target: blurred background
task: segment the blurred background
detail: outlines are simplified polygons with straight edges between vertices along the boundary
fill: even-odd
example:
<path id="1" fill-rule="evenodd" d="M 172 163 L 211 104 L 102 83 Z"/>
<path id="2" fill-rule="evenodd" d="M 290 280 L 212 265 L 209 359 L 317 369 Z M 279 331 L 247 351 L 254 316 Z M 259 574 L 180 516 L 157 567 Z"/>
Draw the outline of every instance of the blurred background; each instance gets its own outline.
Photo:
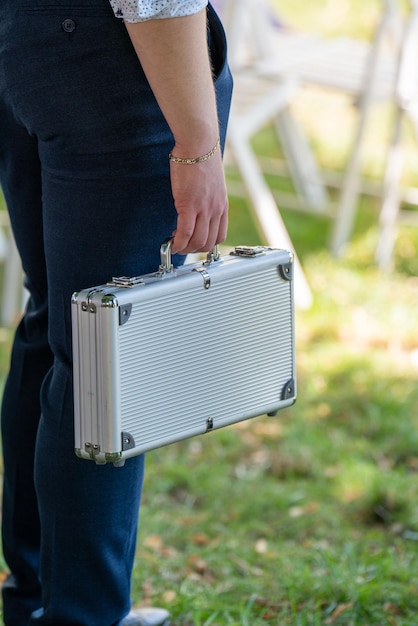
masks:
<path id="1" fill-rule="evenodd" d="M 297 405 L 273 418 L 264 417 L 150 454 L 134 584 L 134 597 L 170 608 L 174 626 L 290 624 L 301 625 L 416 626 L 418 609 L 418 163 L 418 35 L 416 2 L 395 0 L 216 0 L 228 32 L 235 89 L 225 160 L 230 202 L 230 230 L 225 246 L 265 244 L 293 248 L 299 265 L 295 280 L 298 389 Z M 2 276 L 0 346 L 0 377 L 6 374 L 13 325 L 22 307 L 21 273 L 11 245 L 4 204 L 0 211 Z"/>

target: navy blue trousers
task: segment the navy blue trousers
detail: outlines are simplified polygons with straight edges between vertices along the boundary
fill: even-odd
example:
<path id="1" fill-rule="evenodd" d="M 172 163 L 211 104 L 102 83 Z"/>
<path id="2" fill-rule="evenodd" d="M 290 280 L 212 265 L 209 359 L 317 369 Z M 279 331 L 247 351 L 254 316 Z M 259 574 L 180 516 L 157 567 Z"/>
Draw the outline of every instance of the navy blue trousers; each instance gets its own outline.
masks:
<path id="1" fill-rule="evenodd" d="M 169 179 L 168 155 L 174 140 L 151 92 L 121 20 L 115 18 L 107 0 L 30 0 L 0 0 L 0 180 L 21 258 L 29 294 L 28 307 L 16 331 L 9 374 L 5 388 L 1 416 L 4 462 L 3 520 L 2 533 L 4 555 L 11 572 L 2 589 L 5 626 L 50 625 L 116 626 L 130 610 L 130 589 L 144 466 L 143 456 L 128 460 L 123 468 L 96 465 L 92 462 L 78 459 L 73 452 L 73 414 L 70 304 L 72 292 L 107 281 L 112 275 L 136 275 L 158 269 L 160 244 L 175 229 L 176 219 Z M 215 72 L 221 135 L 224 143 L 231 92 L 231 82 L 222 27 L 210 8 L 210 45 Z"/>

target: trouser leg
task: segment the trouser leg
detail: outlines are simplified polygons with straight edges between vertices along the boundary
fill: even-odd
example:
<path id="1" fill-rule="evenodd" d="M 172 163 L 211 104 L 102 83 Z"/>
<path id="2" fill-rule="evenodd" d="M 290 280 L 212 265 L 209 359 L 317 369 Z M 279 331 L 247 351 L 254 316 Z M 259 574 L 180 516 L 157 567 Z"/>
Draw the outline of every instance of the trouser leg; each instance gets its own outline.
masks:
<path id="1" fill-rule="evenodd" d="M 112 17 L 107 0 L 87 11 L 78 5 L 68 14 L 67 3 L 56 1 L 64 7 L 45 9 L 44 3 L 34 3 L 30 10 L 20 10 L 8 33 L 6 19 L 4 64 L 11 87 L 6 93 L 13 101 L 13 112 L 27 130 L 26 139 L 34 148 L 31 159 L 38 159 L 36 214 L 30 209 L 29 194 L 19 203 L 10 192 L 9 210 L 14 225 L 16 238 L 33 291 L 32 306 L 39 305 L 38 324 L 48 322 L 49 362 L 37 379 L 31 367 L 24 371 L 26 380 L 19 380 L 11 369 L 9 388 L 37 387 L 53 359 L 42 386 L 40 423 L 36 422 L 35 480 L 41 532 L 40 576 L 42 583 L 42 609 L 31 617 L 32 625 L 115 626 L 129 610 L 130 584 L 143 475 L 143 457 L 128 460 L 123 468 L 105 467 L 76 458 L 73 451 L 73 404 L 72 399 L 70 302 L 72 292 L 107 281 L 113 275 L 138 275 L 158 268 L 160 243 L 175 229 L 176 218 L 169 181 L 167 156 L 173 140 L 146 82 L 122 24 Z M 221 68 L 227 85 L 217 85 L 223 139 L 229 102 L 226 72 Z M 76 26 L 70 37 L 61 27 L 64 9 Z M 5 404 L 3 423 L 14 419 L 13 401 Z M 27 52 L 25 63 L 13 54 L 14 37 L 20 39 L 18 50 Z M 5 188 L 10 184 L 10 152 L 6 155 L 4 172 Z M 24 626 L 14 614 L 7 626 Z M 39 255 L 29 255 L 34 238 Z M 16 442 L 16 428 L 10 438 L 10 450 Z M 16 118 L 10 128 L 21 128 Z M 27 164 L 19 163 L 22 177 Z"/>
<path id="2" fill-rule="evenodd" d="M 93 462 L 78 459 L 74 454 L 73 413 L 70 354 L 70 302 L 72 292 L 85 286 L 103 283 L 114 274 L 136 274 L 158 268 L 160 242 L 174 225 L 174 216 L 165 210 L 159 211 L 157 206 L 168 207 L 169 187 L 160 181 L 151 196 L 159 201 L 151 207 L 151 214 L 159 215 L 159 223 L 141 218 L 135 204 L 141 196 L 142 184 L 136 179 L 125 178 L 120 186 L 98 174 L 97 179 L 80 180 L 74 171 L 66 175 L 63 168 L 59 175 L 43 172 L 43 189 L 45 245 L 48 272 L 49 294 L 50 341 L 54 348 L 54 366 L 43 385 L 41 399 L 42 412 L 36 451 L 36 482 L 42 526 L 42 552 L 41 571 L 44 613 L 33 618 L 33 623 L 108 626 L 115 624 L 129 610 L 131 574 L 135 552 L 139 502 L 142 483 L 143 457 L 129 459 L 124 467 L 96 466 Z M 145 186 L 148 191 L 152 183 L 150 179 Z M 122 207 L 115 211 L 119 201 Z"/>
<path id="3" fill-rule="evenodd" d="M 4 618 L 7 626 L 26 626 L 33 610 L 41 607 L 41 588 L 39 580 L 40 541 L 39 506 L 42 531 L 42 555 L 41 574 L 44 611 L 35 618 L 38 623 L 103 625 L 116 623 L 129 609 L 130 578 L 134 555 L 139 505 L 143 474 L 143 458 L 132 459 L 125 468 L 99 467 L 76 458 L 73 451 L 72 400 L 69 319 L 70 297 L 75 285 L 100 283 L 108 273 L 136 262 L 142 237 L 132 230 L 131 244 L 120 230 L 125 222 L 114 209 L 115 201 L 110 188 L 115 186 L 98 178 L 94 183 L 45 175 L 40 186 L 40 165 L 36 143 L 11 116 L 8 121 L 7 174 L 4 159 L 0 159 L 0 171 L 18 246 L 21 251 L 30 297 L 27 311 L 16 333 L 10 371 L 3 399 L 2 422 L 5 474 L 4 484 L 3 537 L 4 553 L 12 573 L 4 586 Z M 95 211 L 95 200 L 107 185 L 109 189 L 107 211 Z M 46 264 L 48 266 L 51 305 L 47 307 Z M 13 189 L 13 171 L 16 167 L 16 179 L 27 189 Z M 101 243 L 93 247 L 90 242 L 93 233 L 98 234 Z M 34 489 L 34 454 L 36 441 L 36 493 Z M 42 396 L 42 415 L 40 427 L 40 388 L 44 378 Z M 109 225 L 108 244 L 99 232 L 108 232 Z M 48 259 L 45 264 L 44 232 Z M 145 249 L 144 259 L 153 256 Z M 126 192 L 130 198 L 135 196 L 131 189 Z M 48 339 L 48 318 L 52 328 Z M 79 211 L 71 210 L 75 201 Z"/>
<path id="4" fill-rule="evenodd" d="M 72 291 L 107 281 L 113 274 L 136 274 L 158 269 L 160 243 L 175 228 L 176 217 L 170 189 L 167 156 L 172 138 L 153 100 L 139 75 L 138 88 L 130 88 L 128 80 L 113 75 L 105 85 L 96 62 L 84 67 L 88 76 L 96 80 L 88 96 L 91 99 L 77 118 L 70 103 L 84 91 L 86 78 L 81 72 L 79 85 L 61 80 L 61 72 L 70 67 L 66 47 L 72 45 L 66 38 L 59 40 L 62 48 L 55 42 L 55 20 L 46 20 L 46 38 L 52 33 L 53 49 L 46 55 L 52 64 L 40 76 L 45 83 L 37 89 L 36 79 L 33 84 L 36 94 L 15 94 L 17 108 L 28 132 L 10 118 L 9 133 L 21 131 L 39 161 L 36 195 L 29 188 L 18 203 L 11 188 L 9 196 L 9 210 L 27 276 L 43 277 L 42 299 L 47 293 L 48 342 L 54 359 L 41 389 L 41 419 L 38 427 L 39 398 L 34 432 L 38 431 L 35 456 L 35 484 L 41 526 L 40 578 L 42 582 L 42 610 L 32 615 L 31 624 L 115 626 L 130 609 L 130 583 L 137 535 L 138 510 L 143 479 L 143 457 L 130 459 L 123 468 L 100 467 L 76 457 L 73 450 L 70 302 Z M 11 147 L 17 144 L 12 136 L 4 145 L 5 192 L 10 184 L 10 163 L 15 159 L 23 179 L 28 169 L 22 146 L 15 153 Z M 25 615 L 22 619 L 10 602 L 7 626 L 25 626 L 31 609 L 21 579 L 16 581 L 15 591 L 24 605 Z M 95 21 L 89 17 L 85 25 L 87 31 L 80 53 L 85 45 L 94 46 L 100 38 L 100 45 L 113 47 L 106 31 L 114 32 L 114 20 L 103 19 L 94 45 L 89 35 Z M 117 95 L 110 88 L 121 82 L 120 107 L 106 112 L 106 129 L 97 122 L 96 108 L 101 106 L 110 92 L 111 98 Z M 27 381 L 14 376 L 17 369 L 11 371 L 9 380 L 16 390 L 38 385 L 32 367 L 24 371 Z M 125 33 L 122 54 L 116 43 L 114 55 L 133 54 Z M 12 401 L 5 406 L 4 422 L 16 419 Z M 48 108 L 54 98 L 61 115 L 51 120 Z M 35 228 L 30 196 L 37 198 L 37 228 Z M 11 452 L 17 441 L 10 436 L 5 442 Z M 140 72 L 135 58 L 130 57 L 133 71 Z M 116 39 L 119 40 L 124 33 L 118 21 Z M 39 256 L 29 254 L 34 240 Z M 40 555 L 34 547 L 34 570 Z M 15 556 L 15 544 L 9 552 Z M 144 103 L 143 91 L 149 93 Z M 15 486 L 10 491 L 16 497 Z"/>
<path id="5" fill-rule="evenodd" d="M 26 625 L 32 611 L 41 605 L 41 589 L 39 579 L 39 561 L 40 527 L 33 475 L 35 443 L 40 415 L 40 401 L 39 392 L 42 381 L 52 364 L 52 355 L 48 341 L 48 314 L 46 296 L 45 262 L 43 248 L 40 183 L 40 169 L 36 143 L 15 121 L 0 99 L 0 180 L 7 202 L 13 209 L 14 224 L 19 224 L 21 216 L 25 215 L 25 227 L 17 229 L 15 233 L 18 245 L 23 253 L 22 260 L 27 273 L 27 287 L 30 294 L 26 312 L 15 333 L 9 374 L 5 386 L 2 403 L 1 421 L 4 473 L 3 482 L 2 529 L 3 553 L 11 572 L 3 586 L 3 610 L 5 623 L 17 626 Z"/>

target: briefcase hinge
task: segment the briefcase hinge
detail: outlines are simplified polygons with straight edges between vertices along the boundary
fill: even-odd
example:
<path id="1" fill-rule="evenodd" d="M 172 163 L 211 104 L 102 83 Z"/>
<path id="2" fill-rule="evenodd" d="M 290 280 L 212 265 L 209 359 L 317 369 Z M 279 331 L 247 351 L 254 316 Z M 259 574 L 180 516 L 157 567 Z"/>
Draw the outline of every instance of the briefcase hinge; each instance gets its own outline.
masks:
<path id="1" fill-rule="evenodd" d="M 95 314 L 97 312 L 97 308 L 95 304 L 84 301 L 81 303 L 81 307 L 82 311 L 91 313 Z"/>
<path id="2" fill-rule="evenodd" d="M 88 454 L 91 460 L 96 460 L 97 455 L 100 453 L 100 445 L 96 444 L 93 444 L 89 442 L 86 442 L 84 448 L 85 446 L 85 450 Z"/>
<path id="3" fill-rule="evenodd" d="M 214 245 L 216 246 L 208 252 L 206 256 L 206 260 L 202 263 L 205 265 L 209 265 L 214 262 L 219 261 L 221 257 L 219 247 L 218 245 Z"/>

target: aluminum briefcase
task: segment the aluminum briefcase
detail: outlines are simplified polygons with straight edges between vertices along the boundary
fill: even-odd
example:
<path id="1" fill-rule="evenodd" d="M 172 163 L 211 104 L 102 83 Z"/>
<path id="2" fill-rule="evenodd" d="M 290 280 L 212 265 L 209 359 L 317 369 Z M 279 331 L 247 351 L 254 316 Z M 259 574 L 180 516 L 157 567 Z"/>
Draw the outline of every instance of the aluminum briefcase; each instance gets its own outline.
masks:
<path id="1" fill-rule="evenodd" d="M 125 459 L 152 449 L 264 414 L 272 414 L 293 404 L 296 398 L 293 280 L 293 255 L 290 251 L 260 247 L 239 246 L 229 255 L 219 256 L 216 248 L 209 253 L 205 261 L 174 268 L 171 263 L 170 239 L 161 246 L 161 267 L 154 273 L 136 277 L 117 277 L 107 284 L 76 292 L 72 298 L 75 422 L 75 452 L 79 457 L 93 460 L 99 464 L 110 462 L 122 466 Z M 175 376 L 171 372 L 170 363 L 177 363 Z"/>

